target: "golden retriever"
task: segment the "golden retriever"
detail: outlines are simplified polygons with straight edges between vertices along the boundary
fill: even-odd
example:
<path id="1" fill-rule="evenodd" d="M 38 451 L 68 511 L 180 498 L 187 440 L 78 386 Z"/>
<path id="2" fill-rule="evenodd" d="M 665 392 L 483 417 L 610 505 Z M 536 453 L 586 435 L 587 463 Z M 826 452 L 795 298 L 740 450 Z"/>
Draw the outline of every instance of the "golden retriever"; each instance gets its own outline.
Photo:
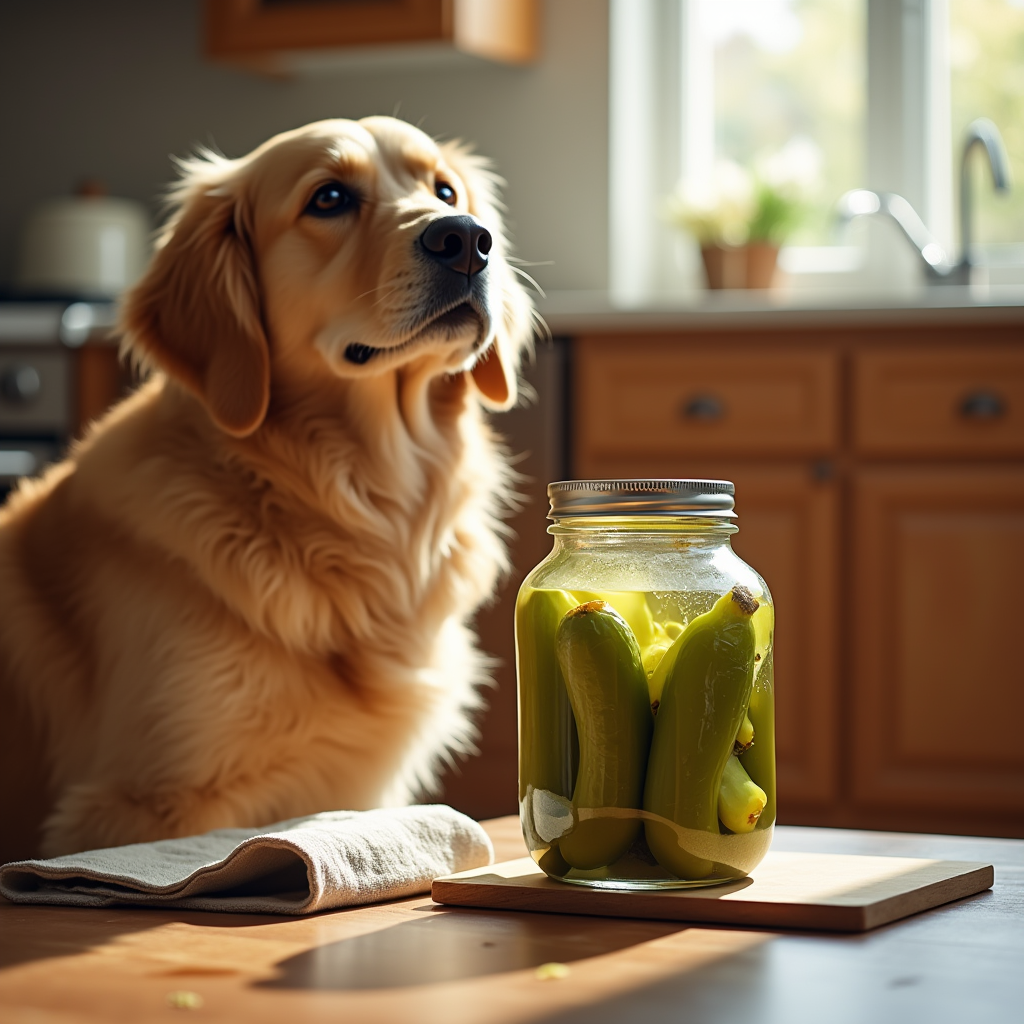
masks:
<path id="1" fill-rule="evenodd" d="M 123 304 L 124 349 L 151 376 L 40 479 L 24 482 L 0 513 L 1 858 L 62 853 L 273 821 L 330 808 L 360 809 L 404 803 L 433 782 L 440 760 L 472 745 L 469 713 L 488 668 L 468 625 L 477 606 L 490 595 L 505 559 L 500 522 L 512 475 L 484 413 L 515 403 L 520 356 L 532 342 L 532 309 L 509 263 L 490 172 L 457 144 L 440 145 L 404 122 L 385 117 L 321 122 L 277 136 L 241 160 L 207 156 L 186 162 L 152 266 Z"/>

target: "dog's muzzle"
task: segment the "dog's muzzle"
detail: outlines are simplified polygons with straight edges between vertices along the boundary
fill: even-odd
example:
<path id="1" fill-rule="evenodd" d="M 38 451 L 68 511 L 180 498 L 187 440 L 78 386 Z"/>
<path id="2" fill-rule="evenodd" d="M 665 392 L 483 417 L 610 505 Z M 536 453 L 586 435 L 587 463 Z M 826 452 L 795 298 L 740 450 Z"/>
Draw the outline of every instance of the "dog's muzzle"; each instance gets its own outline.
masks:
<path id="1" fill-rule="evenodd" d="M 380 354 L 401 349 L 429 334 L 452 337 L 473 325 L 477 327 L 473 348 L 478 349 L 489 337 L 488 293 L 487 270 L 493 239 L 489 231 L 472 215 L 460 214 L 440 217 L 431 222 L 414 243 L 427 274 L 422 283 L 424 302 L 413 321 L 406 326 L 413 336 L 394 349 L 380 348 L 356 342 L 348 345 L 344 353 L 345 361 L 355 365 L 364 365 Z"/>

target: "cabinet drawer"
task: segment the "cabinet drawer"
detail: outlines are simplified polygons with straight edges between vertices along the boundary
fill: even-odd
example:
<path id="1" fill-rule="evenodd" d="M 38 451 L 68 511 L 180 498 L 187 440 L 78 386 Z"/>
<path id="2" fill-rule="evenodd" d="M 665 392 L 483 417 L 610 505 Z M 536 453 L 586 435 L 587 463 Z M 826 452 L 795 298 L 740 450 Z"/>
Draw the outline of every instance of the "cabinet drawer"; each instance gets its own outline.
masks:
<path id="1" fill-rule="evenodd" d="M 854 368 L 854 436 L 857 449 L 864 454 L 947 456 L 1024 454 L 1024 349 L 963 349 L 927 352 L 913 351 L 863 352 L 856 357 Z"/>
<path id="2" fill-rule="evenodd" d="M 668 343 L 602 339 L 580 340 L 574 350 L 576 458 L 636 454 L 646 456 L 701 455 L 803 454 L 828 450 L 838 438 L 838 362 L 832 353 L 799 351 L 766 353 L 741 349 L 711 353 L 693 352 Z"/>

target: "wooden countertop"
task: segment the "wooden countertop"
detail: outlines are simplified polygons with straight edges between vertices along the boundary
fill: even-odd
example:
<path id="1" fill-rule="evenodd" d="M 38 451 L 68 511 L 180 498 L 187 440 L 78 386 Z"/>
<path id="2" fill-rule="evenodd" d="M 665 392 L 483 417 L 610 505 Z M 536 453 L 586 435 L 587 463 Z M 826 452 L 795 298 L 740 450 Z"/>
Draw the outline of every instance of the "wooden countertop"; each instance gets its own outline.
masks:
<path id="1" fill-rule="evenodd" d="M 6 1024 L 63 1024 L 74 1021 L 141 1022 L 189 1019 L 213 1022 L 470 1022 L 569 1021 L 590 1024 L 614 1021 L 774 1022 L 957 1022 L 1019 1019 L 1024 997 L 1024 841 L 779 827 L 777 849 L 894 855 L 994 862 L 995 889 L 864 935 L 849 937 L 677 925 L 668 923 L 442 908 L 424 897 L 300 918 L 128 909 L 106 910 L 15 906 L 0 899 L 0 1019 Z M 500 860 L 524 855 L 517 818 L 502 818 L 486 823 Z M 199 1007 L 175 1009 L 167 999 L 172 992 L 196 993 Z M 549 961 L 568 965 L 566 977 L 543 979 L 536 969 Z"/>

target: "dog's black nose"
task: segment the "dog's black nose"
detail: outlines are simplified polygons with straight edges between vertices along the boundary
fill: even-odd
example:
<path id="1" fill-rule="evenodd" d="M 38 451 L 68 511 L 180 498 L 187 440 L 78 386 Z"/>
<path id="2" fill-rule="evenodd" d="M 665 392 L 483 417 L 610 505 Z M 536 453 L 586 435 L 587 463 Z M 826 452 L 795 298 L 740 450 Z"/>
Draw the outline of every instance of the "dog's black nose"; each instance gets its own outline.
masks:
<path id="1" fill-rule="evenodd" d="M 492 246 L 492 235 L 471 215 L 451 215 L 433 221 L 420 236 L 420 243 L 427 256 L 458 273 L 473 276 L 485 269 L 488 263 L 488 255 Z"/>

